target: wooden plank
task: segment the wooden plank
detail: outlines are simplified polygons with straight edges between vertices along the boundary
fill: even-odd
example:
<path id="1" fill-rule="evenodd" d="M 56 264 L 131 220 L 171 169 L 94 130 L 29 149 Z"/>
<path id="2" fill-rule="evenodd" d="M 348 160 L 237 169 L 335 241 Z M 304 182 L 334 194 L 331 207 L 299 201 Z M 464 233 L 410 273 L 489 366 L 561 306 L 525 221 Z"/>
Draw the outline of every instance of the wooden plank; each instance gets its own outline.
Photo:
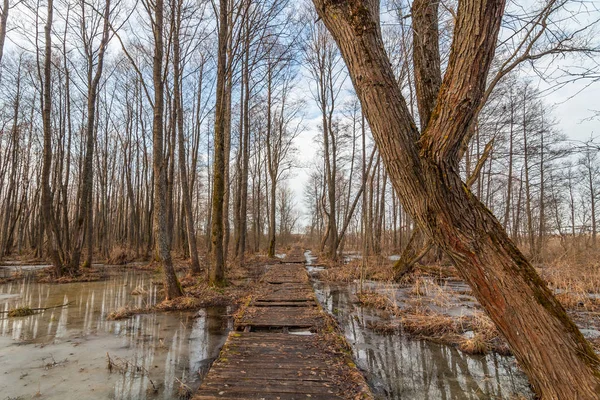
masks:
<path id="1" fill-rule="evenodd" d="M 194 398 L 198 400 L 233 399 L 326 399 L 357 398 L 355 394 L 368 392 L 363 380 L 358 385 L 361 390 L 347 393 L 349 368 L 354 368 L 354 372 L 360 376 L 354 367 L 350 367 L 341 352 L 331 353 L 322 346 L 325 336 L 313 335 L 307 336 L 269 332 L 234 332 L 230 333 L 218 359 L 212 366 Z M 236 329 L 266 329 L 299 328 L 316 329 L 324 323 L 324 313 L 318 306 L 306 271 L 302 265 L 290 264 L 288 260 L 304 260 L 303 250 L 296 248 L 286 258 L 285 263 L 272 266 L 264 276 L 256 297 L 240 314 L 236 322 Z M 372 398 L 369 394 L 361 397 Z"/>
<path id="2" fill-rule="evenodd" d="M 228 395 L 224 391 L 223 394 L 215 393 L 217 394 L 198 394 L 193 400 L 272 400 L 296 400 L 300 399 L 321 400 L 327 400 L 344 398 L 338 396 L 329 394 L 325 395 L 313 394 L 306 394 L 304 395 L 296 393 L 291 394 L 289 393 L 272 393 L 266 394 L 261 392 L 253 393 L 237 393 L 232 395 Z"/>
<path id="3" fill-rule="evenodd" d="M 239 327 L 252 326 L 264 328 L 269 327 L 275 328 L 284 327 L 312 327 L 316 325 L 319 318 L 319 314 L 315 308 L 301 307 L 281 307 L 277 306 L 269 307 L 260 307 L 250 306 L 237 323 Z"/>
<path id="4" fill-rule="evenodd" d="M 252 301 L 252 305 L 256 307 L 315 307 L 317 306 L 316 302 L 312 301 L 303 300 L 297 301 L 276 301 L 266 300 L 268 301 L 261 300 L 257 300 L 253 302 Z"/>

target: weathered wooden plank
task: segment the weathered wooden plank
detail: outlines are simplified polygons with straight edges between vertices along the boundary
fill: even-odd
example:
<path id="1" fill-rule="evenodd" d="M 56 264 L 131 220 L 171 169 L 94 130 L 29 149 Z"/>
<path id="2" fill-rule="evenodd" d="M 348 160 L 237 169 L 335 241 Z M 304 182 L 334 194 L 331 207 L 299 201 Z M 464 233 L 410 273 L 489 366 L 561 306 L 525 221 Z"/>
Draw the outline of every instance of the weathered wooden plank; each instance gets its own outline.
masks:
<path id="1" fill-rule="evenodd" d="M 283 393 L 272 393 L 266 394 L 261 392 L 255 393 L 247 393 L 237 393 L 232 395 L 222 394 L 200 394 L 193 398 L 196 400 L 272 400 L 297 400 L 301 399 L 320 400 L 327 400 L 343 398 L 338 396 L 313 394 Z"/>
<path id="2" fill-rule="evenodd" d="M 214 363 L 197 393 L 195 400 L 234 399 L 324 399 L 355 398 L 357 393 L 366 394 L 362 397 L 371 398 L 364 383 L 354 383 L 353 394 L 345 393 L 348 386 L 348 373 L 360 374 L 350 368 L 341 353 L 331 353 L 323 348 L 323 341 L 327 336 L 312 335 L 304 336 L 284 333 L 260 332 L 231 332 L 218 360 Z M 308 275 L 302 265 L 289 264 L 287 260 L 304 260 L 303 251 L 297 247 L 286 258 L 286 263 L 272 266 L 263 277 L 259 295 L 241 312 L 236 321 L 236 329 L 275 329 L 301 327 L 314 330 L 324 323 L 324 313 L 318 306 L 313 290 L 308 281 Z"/>
<path id="3" fill-rule="evenodd" d="M 313 301 L 269 301 L 257 300 L 252 303 L 253 306 L 258 307 L 315 307 L 318 305 Z"/>

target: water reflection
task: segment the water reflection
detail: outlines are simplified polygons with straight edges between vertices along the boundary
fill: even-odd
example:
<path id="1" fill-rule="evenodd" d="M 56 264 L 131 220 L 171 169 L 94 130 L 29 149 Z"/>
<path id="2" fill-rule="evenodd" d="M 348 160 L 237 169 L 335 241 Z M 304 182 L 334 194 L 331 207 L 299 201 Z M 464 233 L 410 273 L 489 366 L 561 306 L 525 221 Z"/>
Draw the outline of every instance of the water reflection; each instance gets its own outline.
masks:
<path id="1" fill-rule="evenodd" d="M 395 335 L 380 335 L 367 328 L 367 323 L 378 318 L 370 311 L 350 302 L 351 294 L 356 290 L 355 286 L 332 286 L 319 282 L 315 282 L 317 297 L 325 309 L 336 315 L 348 340 L 352 344 L 359 367 L 367 372 L 367 378 L 379 396 L 383 398 L 408 400 L 427 399 L 508 399 L 517 394 L 532 397 L 526 377 L 516 366 L 514 358 L 495 355 L 481 356 L 469 356 L 452 347 L 424 341 L 414 340 Z"/>
<path id="2" fill-rule="evenodd" d="M 58 285 L 40 284 L 30 279 L 0 285 L 0 310 L 7 311 L 16 307 L 46 308 L 68 303 L 66 307 L 53 308 L 23 318 L 7 318 L 6 313 L 0 315 L 0 394 L 11 397 L 31 397 L 39 391 L 44 398 L 76 398 L 78 393 L 85 398 L 142 399 L 150 397 L 173 398 L 180 380 L 195 389 L 222 346 L 232 322 L 227 316 L 232 311 L 224 307 L 209 308 L 198 312 L 156 313 L 141 314 L 122 321 L 106 321 L 106 315 L 113 310 L 123 306 L 138 307 L 150 306 L 157 302 L 157 288 L 152 283 L 152 275 L 134 271 L 121 271 L 102 282 L 76 283 Z M 130 367 L 118 372 L 109 373 L 107 369 L 107 352 L 113 358 L 127 361 Z M 138 295 L 131 295 L 135 288 L 141 289 Z"/>

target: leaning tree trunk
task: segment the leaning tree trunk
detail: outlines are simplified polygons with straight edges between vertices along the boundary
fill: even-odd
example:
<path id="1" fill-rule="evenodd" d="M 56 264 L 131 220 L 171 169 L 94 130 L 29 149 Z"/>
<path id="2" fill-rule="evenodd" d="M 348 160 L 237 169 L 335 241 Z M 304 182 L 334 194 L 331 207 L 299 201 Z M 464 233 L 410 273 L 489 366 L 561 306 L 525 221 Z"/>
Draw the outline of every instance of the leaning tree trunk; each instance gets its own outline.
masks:
<path id="1" fill-rule="evenodd" d="M 430 240 L 425 239 L 424 242 L 420 240 L 421 234 L 420 228 L 417 225 L 413 230 L 406 246 L 403 250 L 398 260 L 394 264 L 393 269 L 395 281 L 400 281 L 405 276 L 412 272 L 419 261 L 424 258 L 433 246 Z"/>
<path id="2" fill-rule="evenodd" d="M 421 242 L 418 238 L 422 234 L 418 226 L 413 230 L 408 243 L 401 255 L 399 259 L 394 265 L 393 269 L 394 273 L 394 280 L 399 281 L 405 276 L 413 271 L 416 265 L 433 247 L 431 240 L 425 239 L 424 243 L 419 246 Z M 470 190 L 472 186 L 477 179 L 493 148 L 494 140 L 493 138 L 486 146 L 482 155 L 476 165 L 473 172 L 468 178 L 465 186 Z"/>
<path id="3" fill-rule="evenodd" d="M 388 172 L 402 203 L 427 235 L 452 259 L 480 302 L 507 340 L 537 394 L 546 399 L 597 399 L 600 388 L 599 358 L 530 264 L 509 238 L 493 214 L 476 198 L 462 181 L 454 161 L 475 117 L 477 108 L 482 99 L 505 5 L 504 0 L 464 0 L 459 3 L 454 35 L 448 67 L 438 95 L 436 107 L 421 138 L 396 81 L 383 45 L 379 23 L 379 2 L 375 0 L 313 0 L 321 18 L 337 41 Z"/>

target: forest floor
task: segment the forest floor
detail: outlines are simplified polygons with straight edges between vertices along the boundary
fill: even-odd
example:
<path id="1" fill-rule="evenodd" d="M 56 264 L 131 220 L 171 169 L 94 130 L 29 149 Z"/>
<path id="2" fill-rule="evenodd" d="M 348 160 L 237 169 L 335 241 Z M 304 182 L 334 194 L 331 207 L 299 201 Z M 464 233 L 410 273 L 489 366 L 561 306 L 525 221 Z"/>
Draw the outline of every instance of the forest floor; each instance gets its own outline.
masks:
<path id="1" fill-rule="evenodd" d="M 469 354 L 483 354 L 494 352 L 503 355 L 510 355 L 510 349 L 469 288 L 453 266 L 436 263 L 421 264 L 411 273 L 398 282 L 393 281 L 393 261 L 386 257 L 368 258 L 364 264 L 359 254 L 348 254 L 341 263 L 324 263 L 317 265 L 316 277 L 323 282 L 342 284 L 357 284 L 354 301 L 366 307 L 378 310 L 381 319 L 368 325 L 376 332 L 393 334 L 400 333 L 416 338 L 452 345 Z M 536 267 L 538 272 L 596 351 L 600 354 L 600 264 L 578 263 L 561 261 Z"/>

